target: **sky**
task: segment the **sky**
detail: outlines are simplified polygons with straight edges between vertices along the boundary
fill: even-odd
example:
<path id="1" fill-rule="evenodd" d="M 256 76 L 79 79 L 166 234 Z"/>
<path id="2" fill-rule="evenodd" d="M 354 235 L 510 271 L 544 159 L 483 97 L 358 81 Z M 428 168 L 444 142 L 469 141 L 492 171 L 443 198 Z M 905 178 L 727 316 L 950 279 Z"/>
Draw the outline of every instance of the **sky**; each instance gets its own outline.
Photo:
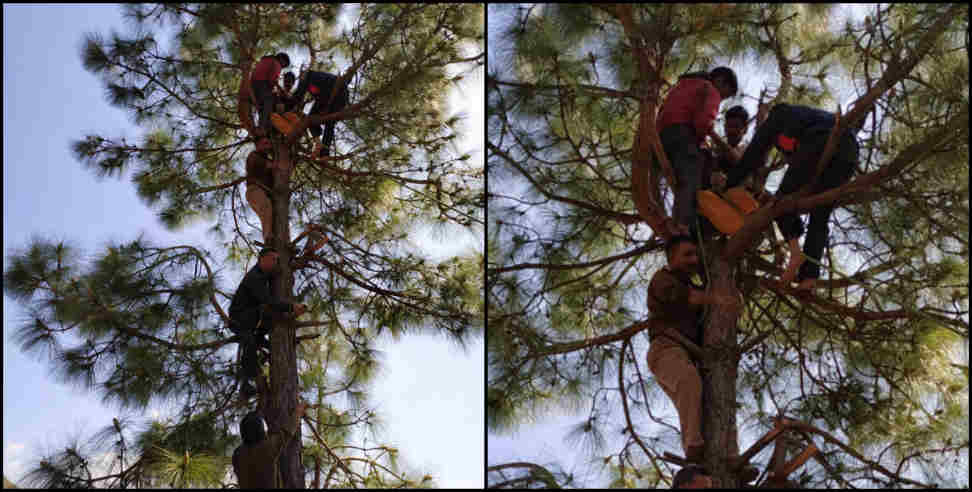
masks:
<path id="1" fill-rule="evenodd" d="M 3 246 L 5 258 L 36 236 L 69 240 L 88 256 L 101 249 L 106 242 L 130 240 L 143 233 L 147 240 L 160 244 L 212 245 L 205 235 L 206 223 L 175 232 L 164 230 L 153 211 L 138 198 L 128 178 L 99 180 L 71 156 L 68 143 L 89 132 L 135 139 L 140 133 L 122 110 L 111 107 L 104 99 L 104 90 L 98 78 L 82 68 L 78 49 L 85 32 L 127 31 L 117 5 L 3 5 Z M 382 376 L 373 388 L 373 399 L 387 424 L 384 436 L 389 444 L 399 447 L 407 467 L 433 473 L 442 488 L 483 488 L 485 454 L 484 409 L 484 349 L 482 337 L 472 340 L 465 352 L 439 336 L 412 335 L 395 342 L 385 340 L 377 345 L 384 355 Z M 3 475 L 16 483 L 38 455 L 64 445 L 69 437 L 88 437 L 118 414 L 118 410 L 101 404 L 99 397 L 53 380 L 46 360 L 25 354 L 10 339 L 25 310 L 3 296 Z M 466 115 L 458 147 L 471 152 L 477 163 L 483 160 L 483 77 L 467 77 L 449 97 L 450 111 Z M 416 245 L 435 257 L 482 249 L 482 239 L 467 234 L 446 244 L 441 237 L 431 236 L 415 240 Z"/>
<path id="2" fill-rule="evenodd" d="M 606 486 L 610 480 L 603 471 L 603 461 L 596 458 L 590 462 L 580 459 L 577 444 L 563 439 L 571 429 L 586 418 L 591 408 L 590 403 L 584 403 L 575 413 L 555 409 L 545 412 L 534 422 L 525 423 L 509 433 L 487 433 L 488 447 L 487 466 L 524 461 L 546 466 L 556 465 L 551 471 L 573 473 L 580 486 L 595 487 Z M 775 91 L 779 84 L 778 74 L 772 81 L 758 74 L 766 69 L 749 60 L 728 60 L 716 59 L 713 66 L 728 65 L 736 72 L 739 83 L 739 96 L 723 102 L 719 111 L 724 111 L 737 104 L 742 104 L 752 116 L 756 114 L 756 102 L 761 88 L 768 86 Z M 501 39 L 502 32 L 516 14 L 516 4 L 488 5 L 487 13 L 488 19 L 487 43 L 489 70 L 500 66 L 499 79 L 508 80 L 513 77 L 506 56 L 510 51 L 510 45 Z M 839 7 L 832 20 L 831 29 L 841 27 L 848 18 L 856 20 L 862 19 L 873 5 L 854 4 Z M 660 449 L 682 455 L 681 446 L 673 432 L 662 432 L 657 425 L 638 427 L 642 435 L 665 438 Z M 653 414 L 678 427 L 678 420 L 674 407 L 666 396 L 659 391 L 652 407 Z M 854 90 L 848 84 L 834 83 L 837 79 L 832 77 L 831 82 L 835 100 L 833 107 L 823 109 L 835 110 L 838 102 L 845 111 L 856 98 Z M 740 426 L 739 447 L 744 451 L 761 436 Z M 624 442 L 621 438 L 609 437 L 601 455 L 616 454 Z M 639 351 L 639 337 L 634 337 L 633 343 L 642 371 L 647 371 L 644 356 L 648 344 L 642 343 Z M 767 189 L 775 190 L 782 178 L 782 171 L 772 173 L 767 181 Z M 750 124 L 742 145 L 747 144 L 754 132 L 754 125 Z M 851 259 L 843 265 L 847 271 L 854 271 L 858 265 Z M 648 314 L 646 307 L 638 306 L 646 318 Z M 721 122 L 717 122 L 718 130 L 722 134 Z M 506 193 L 514 197 L 518 190 Z M 835 213 L 844 213 L 839 208 Z"/>

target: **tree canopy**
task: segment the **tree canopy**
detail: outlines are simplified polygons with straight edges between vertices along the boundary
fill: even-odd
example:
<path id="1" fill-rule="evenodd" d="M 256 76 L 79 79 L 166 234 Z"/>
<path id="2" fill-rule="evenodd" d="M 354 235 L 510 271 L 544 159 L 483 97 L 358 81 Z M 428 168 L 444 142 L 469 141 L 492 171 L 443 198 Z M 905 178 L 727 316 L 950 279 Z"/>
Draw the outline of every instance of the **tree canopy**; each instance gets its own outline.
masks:
<path id="1" fill-rule="evenodd" d="M 303 487 L 307 476 L 315 487 L 430 486 L 434 478 L 399 462 L 399 450 L 381 441 L 381 418 L 368 392 L 380 366 L 374 343 L 381 337 L 434 332 L 462 346 L 482 332 L 482 252 L 466 251 L 441 259 L 430 257 L 414 239 L 423 231 L 481 234 L 484 223 L 483 165 L 457 145 L 462 113 L 449 114 L 445 99 L 461 79 L 482 72 L 484 11 L 481 5 L 297 4 L 129 4 L 122 6 L 132 29 L 127 33 L 92 33 L 82 40 L 80 54 L 84 67 L 103 81 L 107 102 L 128 112 L 139 139 L 89 134 L 70 144 L 78 160 L 99 177 L 130 178 L 141 199 L 158 211 L 159 222 L 174 232 L 193 222 L 206 223 L 217 248 L 189 244 L 159 245 L 140 237 L 111 244 L 90 256 L 65 241 L 37 238 L 10 255 L 4 273 L 4 293 L 26 306 L 30 313 L 15 335 L 25 349 L 49 358 L 52 371 L 61 379 L 101 395 L 104 401 L 127 411 L 90 439 L 79 439 L 46 457 L 27 474 L 24 482 L 41 487 L 214 487 L 236 482 L 229 465 L 242 415 L 250 409 L 236 405 L 236 338 L 226 327 L 226 309 L 241 276 L 254 262 L 260 230 L 242 197 L 246 155 L 254 148 L 237 114 L 239 85 L 262 55 L 289 52 L 295 74 L 311 69 L 335 73 L 349 81 L 352 101 L 340 114 L 331 160 L 309 159 L 307 141 L 275 140 L 275 159 L 289 158 L 293 173 L 276 182 L 274 199 L 287 223 L 280 230 L 320 223 L 329 239 L 323 260 L 298 268 L 283 264 L 278 296 L 309 306 L 303 321 L 291 321 L 301 343 L 274 339 L 273 364 L 287 356 L 295 369 L 298 394 L 316 407 L 307 413 L 298 447 L 303 475 L 289 477 L 288 485 Z M 134 416 L 152 403 L 164 403 L 177 411 L 143 425 Z M 276 429 L 288 405 L 271 404 L 270 429 Z M 292 247 L 289 237 L 280 240 L 285 249 Z M 107 452 L 107 465 L 95 464 Z"/>
<path id="2" fill-rule="evenodd" d="M 959 5 L 867 5 L 865 18 L 834 22 L 841 8 L 831 4 L 559 4 L 491 6 L 487 84 L 488 254 L 487 277 L 487 427 L 493 435 L 511 434 L 562 412 L 577 418 L 556 461 L 534 463 L 526 456 L 509 463 L 489 462 L 487 486 L 512 487 L 588 486 L 653 487 L 669 484 L 676 468 L 660 458 L 666 450 L 680 454 L 677 417 L 643 361 L 647 349 L 645 291 L 653 273 L 664 264 L 663 240 L 656 228 L 673 198 L 659 168 L 653 173 L 654 217 L 640 216 L 632 196 L 631 161 L 659 156 L 650 136 L 656 112 L 679 75 L 729 65 L 739 77 L 740 93 L 722 103 L 721 111 L 741 103 L 755 116 L 758 102 L 804 104 L 840 114 L 843 128 L 862 120 L 860 163 L 851 182 L 829 192 L 788 197 L 749 216 L 745 227 L 716 250 L 701 251 L 710 271 L 717 261 L 727 262 L 731 287 L 745 299 L 729 341 L 739 358 L 732 415 L 740 430 L 740 446 L 773 428 L 773 418 L 782 414 L 811 426 L 814 432 L 793 433 L 794 451 L 813 441 L 822 453 L 793 476 L 801 486 L 817 488 L 967 486 L 969 437 L 968 416 L 968 7 Z M 774 263 L 773 218 L 788 211 L 804 211 L 829 202 L 837 205 L 819 289 L 804 295 L 775 281 L 782 269 Z M 591 483 L 566 471 L 571 460 L 587 460 L 608 481 Z M 752 462 L 765 470 L 770 451 L 759 452 Z M 773 190 L 780 178 L 770 175 L 768 189 Z M 718 313 L 711 312 L 706 329 L 713 327 Z M 769 167 L 780 169 L 778 154 Z"/>

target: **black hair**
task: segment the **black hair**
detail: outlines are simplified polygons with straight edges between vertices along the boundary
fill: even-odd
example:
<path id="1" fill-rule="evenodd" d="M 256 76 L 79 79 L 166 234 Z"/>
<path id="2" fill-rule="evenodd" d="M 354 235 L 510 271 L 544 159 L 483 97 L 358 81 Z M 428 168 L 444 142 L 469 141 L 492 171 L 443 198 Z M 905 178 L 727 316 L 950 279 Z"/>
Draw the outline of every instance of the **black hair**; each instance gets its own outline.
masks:
<path id="1" fill-rule="evenodd" d="M 672 236 L 666 243 L 665 248 L 666 253 L 666 257 L 670 259 L 673 251 L 677 245 L 681 243 L 686 242 L 694 244 L 694 239 L 688 235 L 680 234 Z"/>
<path id="2" fill-rule="evenodd" d="M 275 56 L 280 63 L 282 68 L 286 68 L 290 65 L 290 61 L 289 57 L 286 53 L 280 52 L 275 55 Z"/>
<path id="3" fill-rule="evenodd" d="M 718 67 L 709 72 L 710 80 L 713 80 L 718 77 L 722 78 L 727 82 L 731 89 L 730 97 L 735 96 L 738 88 L 737 79 L 735 74 L 729 67 Z"/>
<path id="4" fill-rule="evenodd" d="M 702 467 L 695 465 L 689 465 L 679 470 L 675 475 L 673 479 L 672 486 L 673 489 L 679 488 L 695 479 L 696 476 L 701 475 L 708 475 L 707 471 Z"/>
<path id="5" fill-rule="evenodd" d="M 745 122 L 749 122 L 749 116 L 748 112 L 742 105 L 737 105 L 732 107 L 726 112 L 725 117 L 726 119 L 733 118 L 740 118 Z"/>
<path id="6" fill-rule="evenodd" d="M 266 435 L 264 420 L 258 411 L 250 411 L 241 421 L 240 426 L 240 434 L 244 444 L 252 445 L 265 439 Z"/>

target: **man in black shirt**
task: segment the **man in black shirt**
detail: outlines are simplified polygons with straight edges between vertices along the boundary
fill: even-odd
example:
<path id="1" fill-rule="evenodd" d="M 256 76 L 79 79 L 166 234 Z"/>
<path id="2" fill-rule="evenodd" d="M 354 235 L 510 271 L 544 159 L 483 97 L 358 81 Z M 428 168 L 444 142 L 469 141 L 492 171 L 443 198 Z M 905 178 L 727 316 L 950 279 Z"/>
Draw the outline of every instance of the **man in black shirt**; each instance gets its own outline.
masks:
<path id="1" fill-rule="evenodd" d="M 776 195 L 780 197 L 795 192 L 812 179 L 836 119 L 834 114 L 812 107 L 784 104 L 774 106 L 765 122 L 760 125 L 741 159 L 728 175 L 727 187 L 735 186 L 753 172 L 763 166 L 770 149 L 775 146 L 785 157 L 788 167 Z M 798 239 L 804 232 L 804 226 L 798 214 L 792 213 L 777 218 L 776 222 L 789 245 L 790 261 L 780 281 L 787 283 L 797 280 L 801 289 L 811 289 L 819 275 L 819 263 L 828 241 L 828 222 L 834 206 L 824 205 L 811 210 L 807 235 L 801 255 Z M 837 139 L 837 148 L 830 161 L 823 170 L 811 192 L 818 193 L 837 187 L 849 181 L 857 165 L 859 150 L 856 134 L 859 126 L 846 129 Z M 804 255 L 814 261 L 804 262 Z"/>
<path id="2" fill-rule="evenodd" d="M 308 71 L 303 75 L 295 93 L 292 98 L 299 110 L 303 107 L 303 98 L 308 91 L 314 99 L 314 104 L 311 109 L 309 115 L 319 114 L 323 115 L 340 112 L 349 102 L 347 83 L 342 84 L 331 99 L 332 93 L 339 77 L 330 73 L 314 71 Z M 322 136 L 320 144 L 315 146 L 314 157 L 328 156 L 333 139 L 336 120 L 331 120 L 323 123 L 323 133 L 320 125 L 316 125 L 309 128 L 314 137 Z"/>
<path id="3" fill-rule="evenodd" d="M 306 305 L 283 302 L 271 297 L 270 281 L 275 272 L 279 254 L 273 249 L 268 247 L 260 251 L 258 263 L 245 275 L 234 295 L 229 309 L 230 329 L 240 337 L 240 344 L 243 352 L 242 356 L 240 376 L 244 381 L 241 391 L 244 398 L 254 395 L 256 391 L 249 381 L 256 378 L 258 374 L 257 349 L 258 343 L 269 348 L 269 342 L 266 337 L 272 325 L 270 311 L 297 317 L 306 311 Z"/>

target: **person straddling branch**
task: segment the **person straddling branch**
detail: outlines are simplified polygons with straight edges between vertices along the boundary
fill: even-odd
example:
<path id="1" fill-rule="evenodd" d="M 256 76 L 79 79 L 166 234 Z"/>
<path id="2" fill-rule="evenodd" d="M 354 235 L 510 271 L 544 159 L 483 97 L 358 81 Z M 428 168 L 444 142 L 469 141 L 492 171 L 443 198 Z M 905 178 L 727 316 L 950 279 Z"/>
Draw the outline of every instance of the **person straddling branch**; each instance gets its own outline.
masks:
<path id="1" fill-rule="evenodd" d="M 270 56 L 264 56 L 254 67 L 250 77 L 251 94 L 256 104 L 259 116 L 258 129 L 258 135 L 262 137 L 257 146 L 258 150 L 264 150 L 269 147 L 269 140 L 265 137 L 269 136 L 270 118 L 275 99 L 274 89 L 282 69 L 288 67 L 290 63 L 289 56 L 283 52 Z"/>
<path id="2" fill-rule="evenodd" d="M 788 166 L 776 194 L 777 198 L 797 191 L 813 179 L 819 161 L 836 120 L 834 114 L 813 107 L 785 104 L 778 104 L 771 109 L 765 122 L 759 126 L 742 159 L 728 176 L 727 186 L 735 186 L 750 174 L 764 165 L 770 149 L 774 146 L 783 154 Z M 788 241 L 790 258 L 780 281 L 788 283 L 796 279 L 801 289 L 811 289 L 819 275 L 819 263 L 828 241 L 829 218 L 834 209 L 833 205 L 822 205 L 810 211 L 809 224 L 802 254 L 797 240 L 805 230 L 798 213 L 791 213 L 778 217 L 776 221 L 784 237 Z M 857 165 L 859 150 L 856 133 L 860 129 L 859 125 L 840 134 L 835 153 L 811 189 L 811 193 L 819 193 L 839 186 L 849 181 Z M 814 261 L 805 262 L 803 254 Z"/>
<path id="3" fill-rule="evenodd" d="M 238 479 L 240 489 L 261 489 L 282 488 L 282 479 L 280 475 L 279 464 L 280 453 L 296 433 L 307 407 L 301 400 L 296 406 L 294 417 L 286 420 L 281 426 L 281 432 L 267 434 L 264 420 L 259 411 L 251 411 L 242 420 L 240 424 L 241 445 L 235 449 L 232 458 L 233 469 Z"/>
<path id="4" fill-rule="evenodd" d="M 678 235 L 670 238 L 666 245 L 667 266 L 657 271 L 648 286 L 647 305 L 652 314 L 649 324 L 650 347 L 647 356 L 647 365 L 666 394 L 672 401 L 679 416 L 683 448 L 686 460 L 697 463 L 703 460 L 704 442 L 702 434 L 702 381 L 695 362 L 689 352 L 671 332 L 676 332 L 697 345 L 702 346 L 702 319 L 704 305 L 711 305 L 717 308 L 739 310 L 740 299 L 730 296 L 722 296 L 707 292 L 692 283 L 691 276 L 700 268 L 697 247 L 690 236 Z M 737 432 L 733 430 L 729 435 L 729 460 L 738 460 Z M 756 475 L 755 468 L 748 467 L 740 472 L 745 482 L 753 481 Z"/>
<path id="5" fill-rule="evenodd" d="M 273 248 L 265 247 L 260 252 L 257 264 L 246 273 L 233 296 L 229 309 L 230 329 L 240 337 L 240 344 L 242 351 L 240 378 L 244 382 L 240 392 L 244 398 L 248 398 L 257 392 L 250 382 L 258 376 L 257 350 L 259 344 L 269 348 L 270 342 L 266 337 L 272 326 L 271 312 L 286 314 L 298 317 L 306 311 L 306 305 L 283 302 L 272 297 L 270 281 L 277 271 L 278 253 Z"/>
<path id="6" fill-rule="evenodd" d="M 309 92 L 314 99 L 314 103 L 308 115 L 325 115 L 340 112 L 348 104 L 349 98 L 347 81 L 336 91 L 332 101 L 331 96 L 334 88 L 338 81 L 339 76 L 329 73 L 316 71 L 308 71 L 303 74 L 299 84 L 293 96 L 297 109 L 302 110 L 304 96 Z M 314 157 L 326 157 L 330 155 L 330 147 L 333 142 L 336 120 L 329 120 L 320 125 L 314 125 L 308 128 L 314 137 L 321 137 L 320 143 L 316 144 L 313 153 Z"/>
<path id="7" fill-rule="evenodd" d="M 675 203 L 673 214 L 674 224 L 670 224 L 670 234 L 686 234 L 695 229 L 696 207 L 696 194 L 702 182 L 702 175 L 705 159 L 700 149 L 706 138 L 710 133 L 722 99 L 734 96 L 737 91 L 737 81 L 734 72 L 726 67 L 718 67 L 707 73 L 701 72 L 682 75 L 663 103 L 658 120 L 659 137 L 676 178 Z"/>

